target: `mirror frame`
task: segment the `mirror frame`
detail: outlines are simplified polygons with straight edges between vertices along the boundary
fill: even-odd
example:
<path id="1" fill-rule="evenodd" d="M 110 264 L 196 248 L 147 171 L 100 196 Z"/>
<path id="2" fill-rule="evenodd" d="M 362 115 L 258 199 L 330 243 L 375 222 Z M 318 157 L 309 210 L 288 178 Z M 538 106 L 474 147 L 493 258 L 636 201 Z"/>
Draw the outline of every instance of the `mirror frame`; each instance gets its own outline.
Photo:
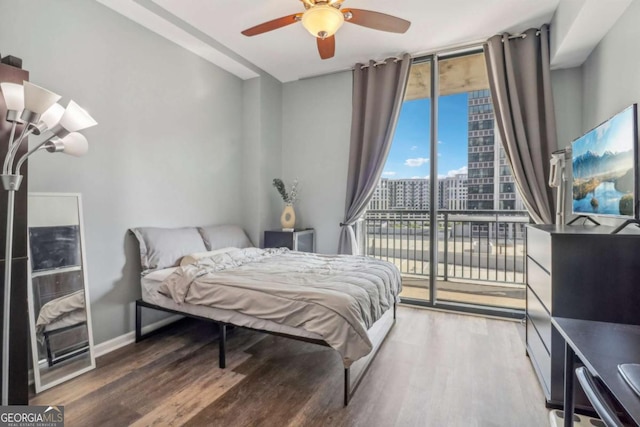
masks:
<path id="1" fill-rule="evenodd" d="M 32 277 L 31 255 L 30 240 L 28 234 L 27 237 L 28 255 L 29 254 L 27 283 L 29 316 L 30 336 L 33 376 L 36 394 L 76 377 L 91 370 L 95 369 L 96 365 L 95 358 L 95 351 L 93 339 L 92 322 L 89 291 L 88 273 L 86 259 L 83 212 L 82 209 L 82 195 L 78 193 L 28 192 L 28 199 L 33 196 L 40 197 L 67 197 L 75 199 L 77 207 L 82 269 L 83 286 L 85 294 L 85 307 L 87 319 L 87 332 L 88 336 L 90 365 L 48 383 L 42 384 L 40 373 L 39 364 L 40 360 L 38 352 L 38 346 L 37 339 L 34 333 L 36 321 Z M 29 225 L 27 222 L 27 235 L 29 232 Z"/>

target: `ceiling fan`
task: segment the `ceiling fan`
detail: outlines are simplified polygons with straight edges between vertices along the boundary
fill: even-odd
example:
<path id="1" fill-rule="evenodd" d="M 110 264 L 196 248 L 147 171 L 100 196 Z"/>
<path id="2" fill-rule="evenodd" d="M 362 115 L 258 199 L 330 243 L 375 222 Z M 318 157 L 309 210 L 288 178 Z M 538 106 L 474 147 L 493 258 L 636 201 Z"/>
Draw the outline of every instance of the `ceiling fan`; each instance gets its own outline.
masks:
<path id="1" fill-rule="evenodd" d="M 335 53 L 335 33 L 345 21 L 354 24 L 378 30 L 397 33 L 405 33 L 411 25 L 409 21 L 383 13 L 359 9 L 341 9 L 342 3 L 346 0 L 301 0 L 306 10 L 303 12 L 290 15 L 265 22 L 241 32 L 246 36 L 254 36 L 280 28 L 294 23 L 299 22 L 316 38 L 320 57 L 326 59 L 333 57 Z"/>

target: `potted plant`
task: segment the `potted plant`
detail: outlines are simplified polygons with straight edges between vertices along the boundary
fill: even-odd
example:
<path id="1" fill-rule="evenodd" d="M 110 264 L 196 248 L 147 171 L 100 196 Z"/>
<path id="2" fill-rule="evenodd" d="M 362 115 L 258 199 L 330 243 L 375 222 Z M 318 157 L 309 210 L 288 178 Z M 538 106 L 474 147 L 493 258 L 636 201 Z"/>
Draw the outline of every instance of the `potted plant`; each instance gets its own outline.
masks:
<path id="1" fill-rule="evenodd" d="M 284 183 L 280 178 L 273 179 L 273 184 L 285 203 L 284 209 L 280 219 L 283 231 L 293 231 L 295 227 L 295 214 L 294 205 L 297 200 L 297 193 L 298 179 L 294 180 L 289 192 L 288 193 Z"/>

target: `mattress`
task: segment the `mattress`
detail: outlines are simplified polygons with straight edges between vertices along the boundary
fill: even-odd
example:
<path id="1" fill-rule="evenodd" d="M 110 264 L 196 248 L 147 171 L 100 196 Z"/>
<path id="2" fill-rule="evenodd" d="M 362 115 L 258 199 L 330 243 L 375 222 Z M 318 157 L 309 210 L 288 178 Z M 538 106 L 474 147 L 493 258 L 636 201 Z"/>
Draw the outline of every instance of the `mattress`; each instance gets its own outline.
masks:
<path id="1" fill-rule="evenodd" d="M 87 318 L 85 309 L 79 309 L 71 312 L 57 320 L 45 326 L 44 329 L 45 332 L 51 332 L 60 329 L 79 324 L 86 322 Z"/>
<path id="2" fill-rule="evenodd" d="M 86 321 L 85 302 L 85 295 L 84 290 L 80 290 L 52 300 L 43 305 L 40 310 L 36 322 L 36 331 L 40 334 L 43 330 L 49 331 L 76 324 Z"/>
<path id="3" fill-rule="evenodd" d="M 322 340 L 321 336 L 315 333 L 309 332 L 301 328 L 296 328 L 286 325 L 279 324 L 275 322 L 258 318 L 234 311 L 199 305 L 195 305 L 186 303 L 178 304 L 171 299 L 159 293 L 158 290 L 163 281 L 180 267 L 173 267 L 152 272 L 142 277 L 141 281 L 142 295 L 143 301 L 168 309 L 235 325 L 255 329 L 318 340 Z"/>
<path id="4" fill-rule="evenodd" d="M 346 367 L 370 353 L 374 345 L 367 330 L 397 301 L 401 288 L 401 276 L 396 266 L 386 261 L 361 256 L 316 254 L 291 251 L 285 248 L 272 248 L 268 249 L 248 248 L 242 249 L 232 248 L 224 253 L 219 253 L 174 271 L 163 281 L 158 290 L 161 294 L 170 296 L 176 304 L 188 304 L 226 310 L 272 322 L 280 326 L 303 329 L 307 332 L 319 335 L 324 341 L 341 354 Z"/>

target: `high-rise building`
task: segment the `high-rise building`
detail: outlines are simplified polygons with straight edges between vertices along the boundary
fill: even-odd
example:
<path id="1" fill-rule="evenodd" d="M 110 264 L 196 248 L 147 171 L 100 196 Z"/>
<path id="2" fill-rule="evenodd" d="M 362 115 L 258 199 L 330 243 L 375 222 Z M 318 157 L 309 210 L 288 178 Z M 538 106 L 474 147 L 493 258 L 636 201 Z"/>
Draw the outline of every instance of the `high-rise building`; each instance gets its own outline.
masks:
<path id="1" fill-rule="evenodd" d="M 467 210 L 467 174 L 457 174 L 454 176 L 446 177 L 439 180 L 439 187 L 441 195 L 439 204 L 441 209 L 450 210 Z"/>
<path id="2" fill-rule="evenodd" d="M 467 205 L 468 209 L 479 209 L 494 210 L 494 165 L 495 159 L 494 148 L 495 144 L 494 127 L 494 117 L 489 90 L 469 91 L 468 98 L 468 197 Z"/>
<path id="3" fill-rule="evenodd" d="M 438 209 L 447 209 L 448 203 L 447 184 L 446 180 L 448 178 L 439 178 L 438 181 L 438 198 L 437 196 Z"/>
<path id="4" fill-rule="evenodd" d="M 391 209 L 406 210 L 429 210 L 430 180 L 426 179 L 392 179 L 382 178 L 379 182 L 370 201 L 368 209 L 373 210 L 387 210 Z M 445 210 L 467 210 L 467 174 L 458 174 L 454 176 L 446 177 L 438 179 L 438 208 Z"/>
<path id="5" fill-rule="evenodd" d="M 495 119 L 490 92 L 488 89 L 468 92 L 468 196 L 467 209 L 500 210 L 523 210 L 524 206 L 518 192 L 500 140 L 499 133 L 495 131 Z"/>
<path id="6" fill-rule="evenodd" d="M 386 178 L 382 178 L 379 182 L 374 192 L 369 205 L 368 209 L 373 210 L 389 210 L 389 197 L 388 184 L 389 180 Z"/>
<path id="7" fill-rule="evenodd" d="M 395 179 L 388 181 L 389 200 L 390 208 L 395 209 L 428 210 L 430 205 L 429 203 L 430 191 L 428 179 Z"/>

